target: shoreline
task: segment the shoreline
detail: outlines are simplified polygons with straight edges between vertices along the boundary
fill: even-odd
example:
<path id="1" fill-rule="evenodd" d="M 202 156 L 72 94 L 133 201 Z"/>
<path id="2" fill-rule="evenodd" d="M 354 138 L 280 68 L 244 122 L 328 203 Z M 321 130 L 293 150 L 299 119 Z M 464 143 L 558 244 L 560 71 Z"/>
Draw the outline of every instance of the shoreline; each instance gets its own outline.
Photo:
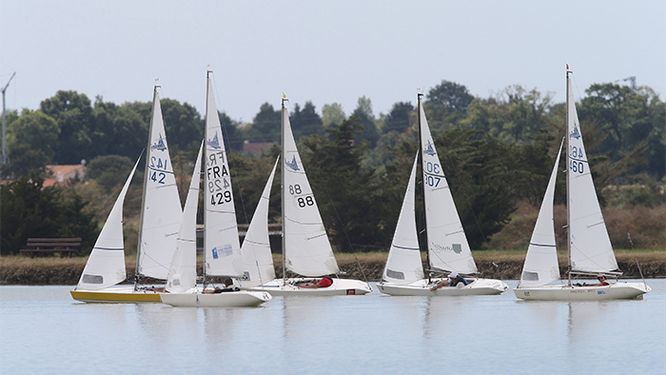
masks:
<path id="1" fill-rule="evenodd" d="M 53 257 L 30 258 L 19 256 L 6 256 L 0 258 L 0 285 L 76 285 L 88 257 L 59 258 Z M 524 251 L 515 251 L 481 250 L 474 253 L 480 277 L 504 280 L 512 280 L 519 279 L 523 264 L 524 256 Z M 616 253 L 619 268 L 625 272 L 621 278 L 641 278 L 636 262 L 638 260 L 644 278 L 666 278 L 666 251 L 656 250 L 621 250 Z M 341 270 L 346 271 L 345 277 L 370 281 L 380 281 L 388 252 L 368 252 L 366 253 L 337 253 L 336 257 Z M 127 256 L 126 261 L 127 275 L 133 275 L 135 267 L 135 256 Z M 281 254 L 274 254 L 274 264 L 280 278 L 281 276 Z M 567 255 L 559 254 L 560 265 L 566 264 Z M 565 274 L 566 267 L 560 267 L 561 275 Z"/>

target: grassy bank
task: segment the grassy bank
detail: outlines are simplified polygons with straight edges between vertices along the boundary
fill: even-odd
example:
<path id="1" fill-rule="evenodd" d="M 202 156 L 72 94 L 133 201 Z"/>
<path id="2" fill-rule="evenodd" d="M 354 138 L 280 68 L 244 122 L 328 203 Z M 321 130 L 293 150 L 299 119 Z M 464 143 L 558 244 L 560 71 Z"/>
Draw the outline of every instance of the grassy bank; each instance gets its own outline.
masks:
<path id="1" fill-rule="evenodd" d="M 0 257 L 0 285 L 72 285 L 77 283 L 86 261 L 85 257 L 63 258 L 30 258 L 18 256 Z M 503 279 L 517 279 L 520 274 L 525 254 L 524 250 L 486 250 L 473 252 L 478 268 L 483 277 Z M 617 260 L 626 277 L 638 278 L 639 274 L 636 262 L 638 260 L 645 278 L 666 277 L 666 250 L 616 250 Z M 387 252 L 370 252 L 366 253 L 338 253 L 336 256 L 341 269 L 347 272 L 348 277 L 369 280 L 379 280 L 387 257 Z M 134 274 L 136 260 L 133 256 L 128 256 L 126 260 L 128 274 Z M 281 259 L 280 255 L 274 255 L 276 270 L 281 274 Z M 566 254 L 560 254 L 560 264 L 566 264 Z"/>

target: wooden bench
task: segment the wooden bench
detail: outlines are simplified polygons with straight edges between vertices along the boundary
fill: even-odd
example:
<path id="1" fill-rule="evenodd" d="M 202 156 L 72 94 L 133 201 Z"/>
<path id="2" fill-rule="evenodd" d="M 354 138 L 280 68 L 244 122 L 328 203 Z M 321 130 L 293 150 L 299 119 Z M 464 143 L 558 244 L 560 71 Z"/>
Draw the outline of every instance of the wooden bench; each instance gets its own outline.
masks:
<path id="1" fill-rule="evenodd" d="M 81 238 L 28 238 L 25 248 L 20 250 L 20 254 L 32 257 L 37 256 L 45 256 L 59 254 L 61 257 L 66 256 L 78 255 L 81 248 Z"/>

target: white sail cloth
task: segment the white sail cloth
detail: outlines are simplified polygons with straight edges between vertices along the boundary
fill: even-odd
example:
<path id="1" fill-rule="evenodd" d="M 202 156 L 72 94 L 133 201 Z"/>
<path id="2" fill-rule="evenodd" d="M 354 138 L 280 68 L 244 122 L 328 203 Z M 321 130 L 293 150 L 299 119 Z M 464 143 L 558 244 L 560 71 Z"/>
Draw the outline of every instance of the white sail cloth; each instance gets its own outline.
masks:
<path id="1" fill-rule="evenodd" d="M 138 257 L 138 274 L 158 279 L 166 279 L 171 261 L 176 248 L 176 242 L 182 217 L 182 209 L 177 189 L 176 182 L 169 154 L 157 86 L 154 91 L 154 95 L 148 147 L 144 180 L 144 192 L 142 204 L 141 225 L 139 234 Z"/>
<path id="2" fill-rule="evenodd" d="M 477 269 L 447 181 L 431 135 L 423 107 L 419 105 L 422 163 L 428 247 L 430 266 L 435 269 L 468 274 L 476 273 Z"/>
<path id="3" fill-rule="evenodd" d="M 319 276 L 338 273 L 339 269 L 325 230 L 316 201 L 308 180 L 292 134 L 287 109 L 283 108 L 282 113 L 284 158 L 281 162 L 284 181 L 283 192 L 283 201 L 284 223 L 283 223 L 286 265 L 287 269 L 297 274 L 305 276 Z"/>
<path id="4" fill-rule="evenodd" d="M 408 284 L 424 278 L 423 266 L 422 266 L 418 240 L 415 216 L 415 184 L 418 156 L 418 152 L 413 164 L 395 231 L 382 277 L 383 281 L 404 284 Z"/>
<path id="5" fill-rule="evenodd" d="M 241 276 L 237 267 L 240 260 L 240 245 L 230 172 L 223 135 L 214 96 L 211 72 L 208 72 L 207 89 L 205 142 L 204 203 L 204 236 L 205 274 L 213 276 Z"/>
<path id="6" fill-rule="evenodd" d="M 572 89 L 571 71 L 567 75 L 567 88 L 568 96 L 567 101 L 568 121 L 567 126 L 568 146 L 567 161 L 568 187 L 569 191 L 568 198 L 571 263 L 572 271 L 593 272 L 604 272 L 617 270 L 618 266 L 601 211 L 594 186 L 576 110 Z"/>
<path id="7" fill-rule="evenodd" d="M 258 204 L 248 228 L 246 235 L 241 247 L 241 253 L 243 261 L 243 266 L 242 271 L 245 276 L 241 281 L 243 287 L 251 287 L 263 284 L 275 279 L 275 274 L 269 238 L 268 225 L 268 215 L 271 189 L 279 158 L 275 163 L 264 188 Z"/>
<path id="8" fill-rule="evenodd" d="M 529 245 L 523 269 L 521 276 L 520 285 L 525 287 L 546 285 L 560 279 L 554 228 L 553 207 L 555 189 L 560 157 L 562 149 L 562 144 L 560 146 L 544 197 L 539 212 Z"/>
<path id="9" fill-rule="evenodd" d="M 181 225 L 177 242 L 177 248 L 174 255 L 167 278 L 166 289 L 169 292 L 185 292 L 192 289 L 196 286 L 196 220 L 199 197 L 199 190 L 201 170 L 201 163 L 203 144 L 202 142 L 198 153 L 187 196 Z"/>
<path id="10" fill-rule="evenodd" d="M 95 243 L 79 281 L 77 285 L 77 289 L 97 290 L 106 288 L 122 282 L 126 279 L 126 271 L 124 251 L 123 223 L 122 219 L 123 215 L 123 206 L 124 200 L 140 159 L 135 164 L 120 192 Z"/>

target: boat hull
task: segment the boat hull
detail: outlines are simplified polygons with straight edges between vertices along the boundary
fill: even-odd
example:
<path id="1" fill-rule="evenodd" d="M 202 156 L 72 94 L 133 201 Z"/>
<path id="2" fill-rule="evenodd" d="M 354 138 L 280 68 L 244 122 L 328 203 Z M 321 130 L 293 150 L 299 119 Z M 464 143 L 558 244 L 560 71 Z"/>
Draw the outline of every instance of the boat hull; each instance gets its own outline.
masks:
<path id="1" fill-rule="evenodd" d="M 619 282 L 606 286 L 563 286 L 559 285 L 553 286 L 529 287 L 520 287 L 513 290 L 517 298 L 525 300 L 566 301 L 575 301 L 579 300 L 583 301 L 625 299 L 640 299 L 643 295 L 652 289 L 644 283 L 631 283 Z"/>
<path id="2" fill-rule="evenodd" d="M 135 291 L 132 285 L 126 287 L 115 287 L 99 290 L 74 290 L 70 291 L 72 298 L 78 301 L 89 303 L 160 303 L 160 292 L 149 288 Z"/>
<path id="3" fill-rule="evenodd" d="M 176 307 L 253 307 L 258 306 L 271 300 L 272 296 L 266 292 L 234 291 L 232 292 L 225 292 L 212 294 L 192 293 L 164 293 L 160 294 L 161 302 Z"/>
<path id="4" fill-rule="evenodd" d="M 508 285 L 500 280 L 492 279 L 475 279 L 467 285 L 460 283 L 456 286 L 448 286 L 432 290 L 432 284 L 442 279 L 434 279 L 429 283 L 427 279 L 423 279 L 409 284 L 401 284 L 384 282 L 378 283 L 378 288 L 382 293 L 394 296 L 456 296 L 479 295 L 497 295 L 502 293 L 508 289 Z"/>
<path id="5" fill-rule="evenodd" d="M 368 283 L 358 280 L 333 278 L 333 283 L 330 287 L 314 288 L 306 288 L 300 287 L 296 284 L 306 281 L 313 280 L 312 278 L 290 278 L 285 281 L 282 279 L 276 279 L 264 284 L 254 287 L 248 288 L 248 290 L 269 292 L 272 296 L 287 296 L 291 295 L 308 296 L 325 296 L 348 295 L 364 295 L 370 293 L 372 290 Z"/>

